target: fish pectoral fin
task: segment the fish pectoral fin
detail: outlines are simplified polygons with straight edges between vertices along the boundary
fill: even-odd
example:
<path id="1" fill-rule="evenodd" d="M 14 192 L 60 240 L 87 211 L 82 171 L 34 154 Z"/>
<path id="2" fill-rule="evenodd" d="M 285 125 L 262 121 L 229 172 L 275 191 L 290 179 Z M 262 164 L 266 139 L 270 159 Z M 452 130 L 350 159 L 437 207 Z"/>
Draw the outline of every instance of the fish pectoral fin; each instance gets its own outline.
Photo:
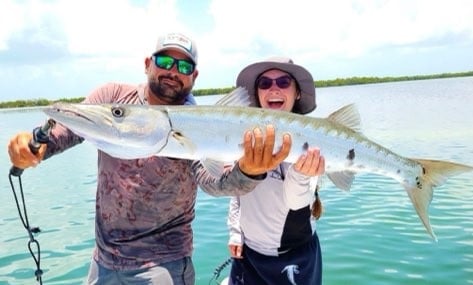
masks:
<path id="1" fill-rule="evenodd" d="M 346 191 L 349 191 L 353 182 L 355 177 L 355 173 L 350 171 L 340 171 L 342 172 L 338 172 L 328 173 L 326 174 L 327 176 L 332 182 L 336 187 Z"/>
<path id="2" fill-rule="evenodd" d="M 195 153 L 197 148 L 193 141 L 188 138 L 178 131 L 172 131 L 170 137 L 181 146 L 185 149 L 191 154 L 193 154 Z"/>

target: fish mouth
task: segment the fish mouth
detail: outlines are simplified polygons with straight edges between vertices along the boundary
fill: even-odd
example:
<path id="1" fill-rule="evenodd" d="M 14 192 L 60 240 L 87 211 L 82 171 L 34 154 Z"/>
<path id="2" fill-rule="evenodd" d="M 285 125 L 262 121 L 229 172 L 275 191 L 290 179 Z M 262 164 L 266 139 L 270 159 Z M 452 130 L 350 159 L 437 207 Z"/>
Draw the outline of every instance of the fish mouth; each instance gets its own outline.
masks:
<path id="1" fill-rule="evenodd" d="M 50 116 L 54 117 L 55 114 L 62 114 L 67 117 L 78 117 L 85 120 L 86 121 L 95 124 L 95 121 L 84 115 L 80 112 L 78 112 L 74 110 L 61 108 L 62 107 L 52 107 L 48 112 Z M 55 119 L 55 120 L 60 121 L 60 120 Z"/>

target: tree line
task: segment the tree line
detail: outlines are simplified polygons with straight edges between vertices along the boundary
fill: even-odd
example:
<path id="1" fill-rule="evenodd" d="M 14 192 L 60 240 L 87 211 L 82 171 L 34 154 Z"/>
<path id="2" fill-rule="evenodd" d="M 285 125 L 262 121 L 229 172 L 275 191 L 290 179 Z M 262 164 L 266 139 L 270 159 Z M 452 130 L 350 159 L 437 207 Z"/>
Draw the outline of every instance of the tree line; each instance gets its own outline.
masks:
<path id="1" fill-rule="evenodd" d="M 402 76 L 400 77 L 361 77 L 339 78 L 331 80 L 316 80 L 314 83 L 316 87 L 328 87 L 352 85 L 367 84 L 390 82 L 404 81 L 421 80 L 442 78 L 461 77 L 473 76 L 473 71 L 467 71 L 469 72 L 447 73 L 428 75 Z M 85 97 L 79 97 L 75 98 L 64 98 L 56 100 L 41 99 L 19 100 L 4 102 L 0 102 L 0 108 L 10 108 L 33 107 L 46 106 L 58 101 L 72 103 L 78 103 L 83 101 Z M 201 89 L 193 90 L 193 94 L 196 96 L 200 96 L 222 94 L 230 93 L 235 87 L 229 87 L 227 88 L 219 88 Z"/>

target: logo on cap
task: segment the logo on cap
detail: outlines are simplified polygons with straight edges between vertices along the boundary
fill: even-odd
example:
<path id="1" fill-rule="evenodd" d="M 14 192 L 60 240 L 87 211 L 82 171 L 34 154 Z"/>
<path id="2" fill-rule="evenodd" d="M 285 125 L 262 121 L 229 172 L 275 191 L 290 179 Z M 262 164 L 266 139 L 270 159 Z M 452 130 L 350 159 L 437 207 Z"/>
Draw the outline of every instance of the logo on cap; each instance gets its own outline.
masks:
<path id="1" fill-rule="evenodd" d="M 190 52 L 192 51 L 192 44 L 191 40 L 184 36 L 180 34 L 168 34 L 163 40 L 162 46 L 173 45 L 177 45 L 182 47 Z"/>

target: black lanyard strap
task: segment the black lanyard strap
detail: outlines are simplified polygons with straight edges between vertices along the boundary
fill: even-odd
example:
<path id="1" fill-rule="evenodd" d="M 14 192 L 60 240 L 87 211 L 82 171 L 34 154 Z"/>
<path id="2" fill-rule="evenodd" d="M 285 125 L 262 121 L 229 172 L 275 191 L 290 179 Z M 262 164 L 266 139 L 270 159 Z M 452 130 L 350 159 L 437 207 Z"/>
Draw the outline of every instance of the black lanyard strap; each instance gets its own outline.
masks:
<path id="1" fill-rule="evenodd" d="M 30 227 L 26 206 L 23 189 L 22 185 L 21 176 L 17 176 L 18 178 L 19 190 L 21 198 L 21 206 L 12 178 L 14 175 L 10 173 L 9 175 L 9 179 L 12 190 L 17 208 L 21 221 L 24 227 L 27 231 L 29 236 L 28 247 L 30 253 L 33 258 L 36 265 L 36 269 L 35 274 L 37 281 L 42 285 L 42 276 L 43 272 L 40 267 L 41 257 L 40 246 L 39 242 L 35 239 L 34 234 L 39 233 L 40 231 L 39 227 Z"/>

